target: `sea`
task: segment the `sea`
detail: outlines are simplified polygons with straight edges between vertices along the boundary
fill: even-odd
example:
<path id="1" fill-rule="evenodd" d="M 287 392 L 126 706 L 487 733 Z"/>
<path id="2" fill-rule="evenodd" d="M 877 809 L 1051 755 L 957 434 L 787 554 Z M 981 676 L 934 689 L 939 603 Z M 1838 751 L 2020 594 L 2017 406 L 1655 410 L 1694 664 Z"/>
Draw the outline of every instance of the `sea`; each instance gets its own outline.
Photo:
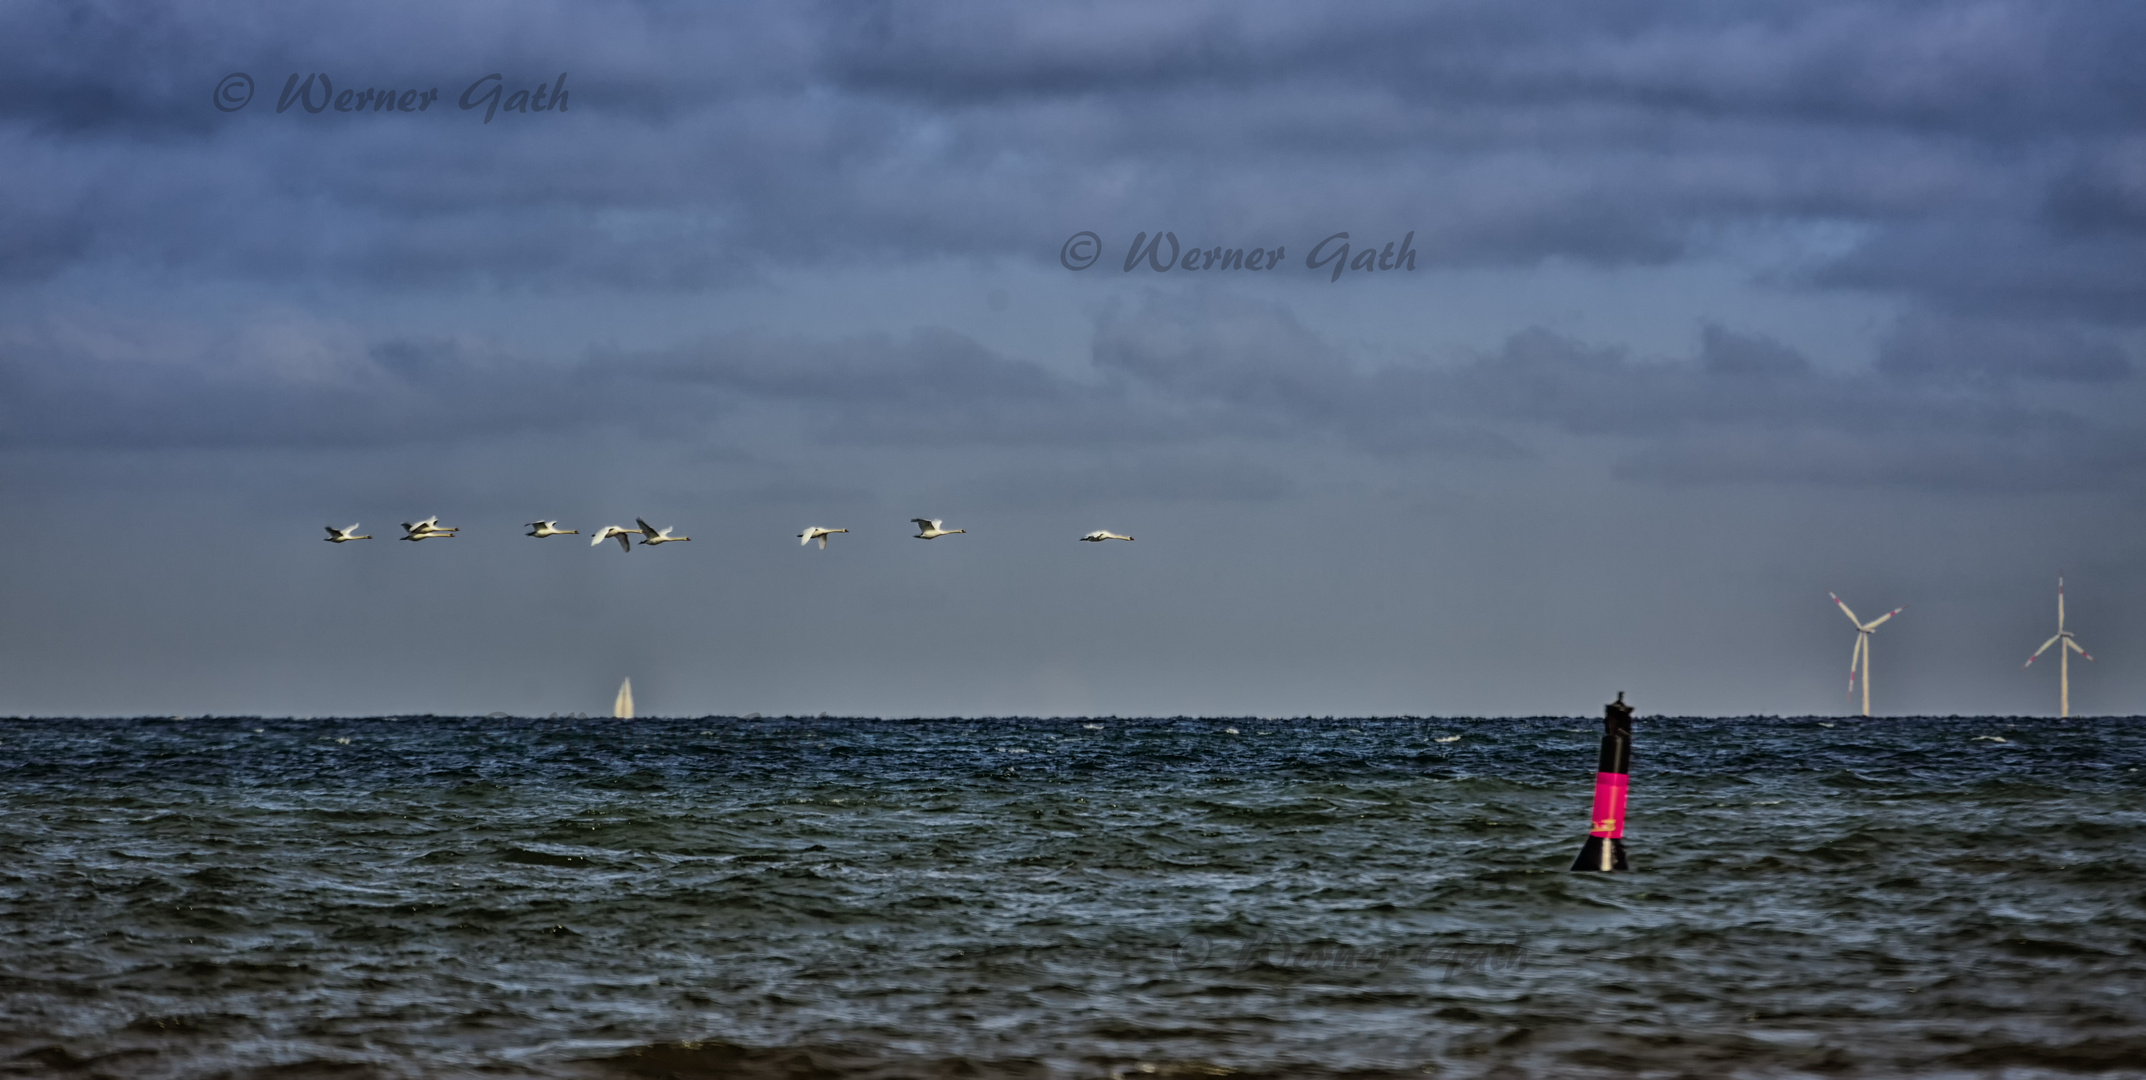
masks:
<path id="1" fill-rule="evenodd" d="M 495 717 L 0 719 L 0 1076 L 99 1077 L 1349 1078 L 1450 1077 L 2146 1077 L 2146 725 L 2137 718 L 1641 718 L 1636 726 L 1626 840 L 1632 873 L 1570 872 L 1589 825 L 1600 718 L 556 719 Z"/>

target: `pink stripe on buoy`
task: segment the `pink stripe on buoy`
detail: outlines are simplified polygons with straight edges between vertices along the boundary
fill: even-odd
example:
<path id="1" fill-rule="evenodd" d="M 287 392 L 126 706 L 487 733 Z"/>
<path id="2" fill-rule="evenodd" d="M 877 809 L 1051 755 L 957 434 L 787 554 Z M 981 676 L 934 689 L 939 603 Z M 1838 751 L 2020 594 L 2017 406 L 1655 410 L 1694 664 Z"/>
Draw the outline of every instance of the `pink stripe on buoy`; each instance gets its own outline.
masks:
<path id="1" fill-rule="evenodd" d="M 1594 801 L 1591 836 L 1605 838 L 1622 838 L 1630 776 L 1616 773 L 1598 773 Z"/>

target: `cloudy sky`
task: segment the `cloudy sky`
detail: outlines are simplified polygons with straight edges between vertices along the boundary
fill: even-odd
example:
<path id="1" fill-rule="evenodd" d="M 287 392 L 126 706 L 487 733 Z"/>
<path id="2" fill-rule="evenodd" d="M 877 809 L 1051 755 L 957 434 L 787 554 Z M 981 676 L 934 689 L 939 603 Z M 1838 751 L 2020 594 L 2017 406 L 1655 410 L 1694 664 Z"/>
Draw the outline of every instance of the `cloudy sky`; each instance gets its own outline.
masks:
<path id="1" fill-rule="evenodd" d="M 2069 576 L 2071 626 L 2100 662 L 2073 665 L 2077 712 L 2146 709 L 2146 65 L 2146 10 L 2100 3 L 1375 3 L 515 3 L 18 4 L 0 13 L 0 714 L 602 712 L 623 676 L 651 714 L 1034 715 L 1581 715 L 1622 689 L 1648 714 L 1843 712 L 1853 632 L 1827 591 L 1869 616 L 1908 605 L 1877 637 L 1874 707 L 1888 713 L 2054 713 L 2056 672 L 2019 664 L 2053 630 L 2056 575 Z M 694 542 L 630 552 L 519 535 L 537 517 L 588 531 L 640 516 Z M 403 547 L 396 524 L 436 513 L 462 535 Z M 803 525 L 850 528 L 826 551 L 798 549 Z M 325 545 L 321 526 L 356 521 L 379 540 Z M 969 531 L 929 543 L 909 539 L 915 515 Z M 1096 527 L 1133 534 L 1134 544 L 1075 544 Z"/>

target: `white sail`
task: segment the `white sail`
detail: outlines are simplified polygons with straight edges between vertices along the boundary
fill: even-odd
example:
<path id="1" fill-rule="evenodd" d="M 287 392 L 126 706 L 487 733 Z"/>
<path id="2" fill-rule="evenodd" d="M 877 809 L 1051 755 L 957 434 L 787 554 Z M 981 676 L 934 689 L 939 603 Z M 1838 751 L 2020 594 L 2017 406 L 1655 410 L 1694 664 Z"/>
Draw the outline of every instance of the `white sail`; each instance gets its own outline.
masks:
<path id="1" fill-rule="evenodd" d="M 622 681 L 614 703 L 614 718 L 621 719 L 634 719 L 634 707 L 630 677 Z"/>

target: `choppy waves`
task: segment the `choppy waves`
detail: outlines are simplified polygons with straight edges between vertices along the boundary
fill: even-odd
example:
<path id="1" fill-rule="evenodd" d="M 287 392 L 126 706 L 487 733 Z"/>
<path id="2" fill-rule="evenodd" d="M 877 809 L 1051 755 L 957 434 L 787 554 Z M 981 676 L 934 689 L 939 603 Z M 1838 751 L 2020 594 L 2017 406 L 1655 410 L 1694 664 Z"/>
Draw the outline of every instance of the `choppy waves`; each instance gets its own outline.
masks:
<path id="1" fill-rule="evenodd" d="M 1628 836 L 1639 873 L 1616 877 L 1565 873 L 1586 824 L 1598 722 L 1449 720 L 549 721 L 418 717 L 352 720 L 0 720 L 0 1073 L 84 1076 L 294 1075 L 1260 1077 L 1737 1075 L 2146 1076 L 2146 740 L 2133 720 L 1641 720 Z"/>

